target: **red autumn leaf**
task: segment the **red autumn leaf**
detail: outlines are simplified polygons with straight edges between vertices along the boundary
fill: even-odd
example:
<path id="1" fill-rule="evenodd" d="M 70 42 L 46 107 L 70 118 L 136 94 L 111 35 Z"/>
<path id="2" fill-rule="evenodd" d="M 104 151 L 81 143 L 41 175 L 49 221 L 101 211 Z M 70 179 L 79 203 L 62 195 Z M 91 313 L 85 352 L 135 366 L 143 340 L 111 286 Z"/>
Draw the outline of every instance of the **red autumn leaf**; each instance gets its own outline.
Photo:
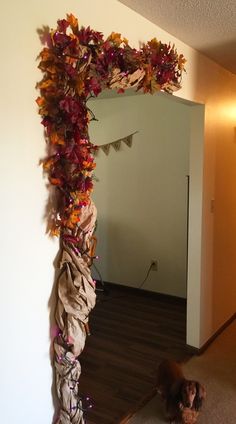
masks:
<path id="1" fill-rule="evenodd" d="M 88 88 L 90 93 L 94 93 L 95 96 L 99 96 L 98 95 L 102 90 L 101 84 L 98 78 L 94 77 L 93 77 L 88 81 L 87 86 Z"/>
<path id="2" fill-rule="evenodd" d="M 66 30 L 70 24 L 67 20 L 63 19 L 62 20 L 58 20 L 57 22 L 58 26 L 57 25 L 57 30 L 60 32 L 66 33 Z"/>

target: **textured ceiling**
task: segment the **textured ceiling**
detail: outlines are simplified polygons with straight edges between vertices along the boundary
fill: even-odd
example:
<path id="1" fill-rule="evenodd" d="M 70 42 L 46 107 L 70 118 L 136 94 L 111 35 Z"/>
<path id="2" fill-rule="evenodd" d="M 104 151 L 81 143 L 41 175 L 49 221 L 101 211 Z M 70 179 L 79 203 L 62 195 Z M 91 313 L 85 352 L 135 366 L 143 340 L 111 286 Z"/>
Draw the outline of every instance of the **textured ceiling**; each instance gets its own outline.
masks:
<path id="1" fill-rule="evenodd" d="M 200 51 L 228 70 L 236 74 L 236 0 L 118 0 L 135 11 L 185 43 L 194 48 Z"/>

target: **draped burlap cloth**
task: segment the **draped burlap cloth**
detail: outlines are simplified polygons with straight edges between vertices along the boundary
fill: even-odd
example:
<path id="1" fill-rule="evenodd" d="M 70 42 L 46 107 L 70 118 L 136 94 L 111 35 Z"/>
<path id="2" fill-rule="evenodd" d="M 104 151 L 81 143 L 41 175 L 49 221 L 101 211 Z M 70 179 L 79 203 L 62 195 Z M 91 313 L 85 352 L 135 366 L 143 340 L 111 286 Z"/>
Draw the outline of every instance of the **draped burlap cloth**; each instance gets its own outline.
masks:
<path id="1" fill-rule="evenodd" d="M 88 328 L 88 317 L 91 310 L 95 305 L 96 296 L 95 293 L 95 287 L 89 267 L 91 260 L 89 255 L 91 246 L 91 238 L 95 227 L 97 212 L 92 200 L 90 204 L 82 208 L 80 219 L 80 225 L 76 235 L 79 239 L 79 244 L 76 245 L 76 249 L 68 243 L 62 242 L 62 253 L 60 265 L 61 271 L 58 281 L 58 298 L 55 315 L 56 321 L 59 328 L 59 333 L 54 341 L 56 380 L 56 388 L 60 406 L 59 415 L 56 422 L 58 424 L 77 424 L 84 423 L 84 404 L 79 391 L 79 380 L 81 369 L 78 357 L 81 353 L 84 347 Z"/>

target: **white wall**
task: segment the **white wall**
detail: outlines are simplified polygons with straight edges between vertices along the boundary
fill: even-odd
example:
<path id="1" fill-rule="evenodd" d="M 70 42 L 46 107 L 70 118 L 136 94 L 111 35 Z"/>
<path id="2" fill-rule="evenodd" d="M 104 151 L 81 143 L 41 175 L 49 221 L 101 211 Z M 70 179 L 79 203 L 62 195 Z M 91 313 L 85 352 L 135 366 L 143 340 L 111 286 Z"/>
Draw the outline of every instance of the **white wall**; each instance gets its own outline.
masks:
<path id="1" fill-rule="evenodd" d="M 133 95 L 128 97 L 120 95 L 114 98 L 91 101 L 89 105 L 99 122 L 92 122 L 90 128 L 91 139 L 94 143 L 101 144 L 113 141 L 137 131 L 133 138 L 133 145 L 131 149 L 122 142 L 121 149 L 117 152 L 111 147 L 108 157 L 101 149 L 96 159 L 97 165 L 95 174 L 99 181 L 95 184 L 94 199 L 98 209 L 98 245 L 97 252 L 101 259 L 97 264 L 105 280 L 139 288 L 147 274 L 152 259 L 158 259 L 158 272 L 151 271 L 143 287 L 148 290 L 186 297 L 187 218 L 187 177 L 189 170 L 190 117 L 190 107 L 184 104 L 175 102 L 172 96 L 154 95 Z"/>
<path id="2" fill-rule="evenodd" d="M 236 237 L 235 218 L 235 182 L 236 178 L 235 155 L 235 114 L 231 113 L 235 105 L 236 77 L 226 71 L 116 1 L 96 0 L 89 2 L 78 0 L 55 0 L 47 1 L 25 0 L 16 2 L 1 2 L 1 88 L 0 104 L 1 122 L 1 159 L 0 175 L 2 200 L 1 215 L 1 338 L 2 342 L 1 357 L 1 422 L 7 424 L 50 423 L 53 411 L 50 391 L 51 373 L 49 358 L 49 311 L 47 305 L 53 282 L 53 260 L 57 251 L 57 242 L 49 241 L 45 235 L 44 208 L 47 195 L 41 173 L 37 165 L 39 159 L 44 153 L 43 133 L 34 100 L 38 95 L 34 87 L 41 77 L 37 67 L 36 58 L 42 47 L 36 30 L 44 25 L 55 27 L 57 19 L 71 12 L 78 16 L 81 23 L 108 34 L 113 31 L 120 32 L 129 39 L 131 45 L 138 46 L 139 41 L 146 41 L 155 36 L 163 41 L 174 41 L 178 50 L 187 57 L 187 73 L 183 80 L 183 89 L 177 94 L 181 97 L 206 104 L 203 187 L 203 226 L 202 241 L 204 248 L 202 263 L 202 283 L 199 296 L 194 305 L 194 314 L 197 309 L 200 319 L 188 326 L 188 338 L 193 333 L 193 345 L 200 346 L 235 310 L 235 241 Z M 210 211 L 211 197 L 215 198 L 215 220 Z M 209 301 L 213 297 L 212 310 L 208 309 Z"/>

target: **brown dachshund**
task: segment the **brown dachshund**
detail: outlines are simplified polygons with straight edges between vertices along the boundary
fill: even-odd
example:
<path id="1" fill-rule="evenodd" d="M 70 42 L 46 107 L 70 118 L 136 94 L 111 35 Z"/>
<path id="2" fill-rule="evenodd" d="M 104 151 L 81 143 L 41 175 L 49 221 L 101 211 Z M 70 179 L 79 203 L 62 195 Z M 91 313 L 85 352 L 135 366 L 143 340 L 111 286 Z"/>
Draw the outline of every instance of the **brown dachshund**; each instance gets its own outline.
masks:
<path id="1" fill-rule="evenodd" d="M 205 388 L 196 381 L 188 380 L 184 377 L 181 367 L 178 363 L 168 360 L 164 360 L 159 366 L 157 376 L 157 389 L 166 403 L 166 409 L 170 422 L 180 421 L 185 424 L 190 423 L 195 423 L 199 411 L 202 405 L 202 403 L 206 395 Z"/>

